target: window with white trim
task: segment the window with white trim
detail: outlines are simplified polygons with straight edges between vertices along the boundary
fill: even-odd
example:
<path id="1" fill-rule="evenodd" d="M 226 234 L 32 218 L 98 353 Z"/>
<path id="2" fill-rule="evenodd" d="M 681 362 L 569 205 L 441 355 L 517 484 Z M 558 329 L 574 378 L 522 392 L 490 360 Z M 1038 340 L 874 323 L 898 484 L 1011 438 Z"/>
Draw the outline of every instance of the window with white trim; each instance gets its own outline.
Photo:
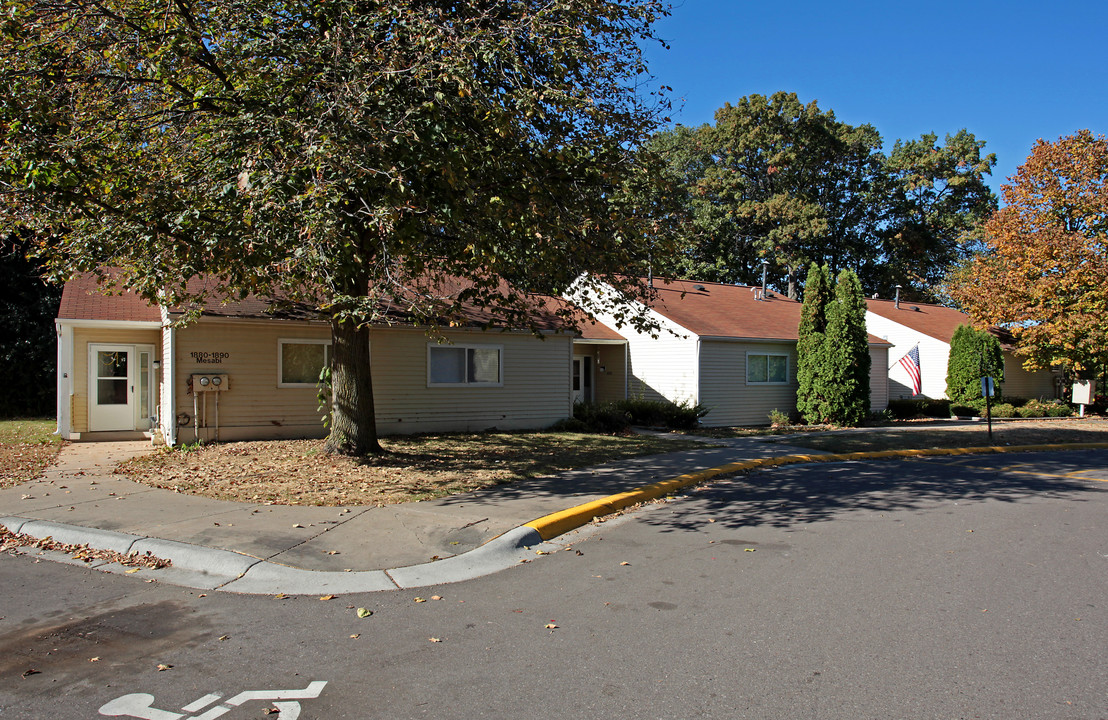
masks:
<path id="1" fill-rule="evenodd" d="M 747 353 L 747 384 L 786 384 L 788 380 L 788 354 L 765 354 Z"/>
<path id="2" fill-rule="evenodd" d="M 321 370 L 331 362 L 331 341 L 322 339 L 278 339 L 278 387 L 317 387 Z"/>
<path id="3" fill-rule="evenodd" d="M 449 386 L 494 387 L 502 386 L 502 346 L 490 345 L 442 345 L 428 344 L 428 386 Z"/>

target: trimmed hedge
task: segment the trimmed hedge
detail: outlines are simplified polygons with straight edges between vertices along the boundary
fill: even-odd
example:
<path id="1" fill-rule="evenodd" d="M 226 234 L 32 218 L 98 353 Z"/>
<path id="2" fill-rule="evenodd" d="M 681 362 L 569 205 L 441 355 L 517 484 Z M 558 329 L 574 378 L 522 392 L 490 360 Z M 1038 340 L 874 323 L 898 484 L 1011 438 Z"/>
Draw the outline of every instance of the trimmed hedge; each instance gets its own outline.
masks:
<path id="1" fill-rule="evenodd" d="M 920 399 L 894 399 L 889 401 L 887 408 L 896 419 L 913 419 L 923 417 L 946 418 L 951 416 L 951 404 L 949 400 L 922 398 Z"/>
<path id="2" fill-rule="evenodd" d="M 553 429 L 560 431 L 575 432 L 615 433 L 626 431 L 631 426 L 663 427 L 669 429 L 692 429 L 710 409 L 702 405 L 692 405 L 687 402 L 678 403 L 631 398 L 607 403 L 578 403 L 574 405 L 574 417 L 554 424 Z"/>

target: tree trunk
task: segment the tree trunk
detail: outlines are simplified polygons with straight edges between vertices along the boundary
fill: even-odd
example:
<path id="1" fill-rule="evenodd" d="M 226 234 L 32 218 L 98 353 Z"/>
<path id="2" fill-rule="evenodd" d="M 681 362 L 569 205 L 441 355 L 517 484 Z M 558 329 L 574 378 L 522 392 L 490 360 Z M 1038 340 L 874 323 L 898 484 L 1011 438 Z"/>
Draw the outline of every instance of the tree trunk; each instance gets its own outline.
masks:
<path id="1" fill-rule="evenodd" d="M 358 327 L 354 323 L 332 320 L 332 405 L 330 433 L 325 446 L 327 452 L 351 456 L 360 456 L 383 452 L 377 438 L 371 376 L 371 368 L 368 327 Z"/>

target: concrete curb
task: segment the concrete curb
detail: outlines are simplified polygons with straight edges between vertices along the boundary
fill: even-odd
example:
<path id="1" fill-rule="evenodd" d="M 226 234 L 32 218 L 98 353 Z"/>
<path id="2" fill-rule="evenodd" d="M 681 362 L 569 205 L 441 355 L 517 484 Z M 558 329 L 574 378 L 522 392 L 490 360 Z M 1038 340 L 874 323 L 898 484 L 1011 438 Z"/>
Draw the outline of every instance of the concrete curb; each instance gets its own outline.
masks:
<path id="1" fill-rule="evenodd" d="M 1018 446 L 990 446 L 967 448 L 941 448 L 874 451 L 832 454 L 792 455 L 764 458 L 732 463 L 683 475 L 596 500 L 548 515 L 525 524 L 536 531 L 545 541 L 582 526 L 595 518 L 614 513 L 639 503 L 649 501 L 719 476 L 767 467 L 805 463 L 818 463 L 931 456 L 1072 450 L 1108 449 L 1108 443 L 1075 443 L 1071 444 L 1049 444 Z"/>
<path id="2" fill-rule="evenodd" d="M 468 580 L 497 572 L 558 548 L 545 542 L 584 525 L 594 519 L 717 477 L 756 469 L 783 465 L 951 455 L 1108 449 L 1108 443 L 1081 443 L 939 449 L 895 450 L 830 454 L 798 454 L 741 461 L 688 473 L 549 514 L 511 530 L 466 553 L 429 563 L 393 569 L 355 572 L 312 571 L 276 563 L 235 552 L 174 541 L 19 517 L 0 517 L 0 524 L 13 533 L 29 535 L 38 539 L 50 537 L 59 542 L 121 552 L 148 553 L 171 561 L 171 567 L 156 571 L 142 571 L 136 577 L 153 578 L 188 587 L 251 594 L 278 594 L 358 593 L 432 586 Z M 48 552 L 44 557 L 115 574 L 135 571 L 117 564 L 100 562 L 91 565 L 71 560 L 66 553 Z"/>

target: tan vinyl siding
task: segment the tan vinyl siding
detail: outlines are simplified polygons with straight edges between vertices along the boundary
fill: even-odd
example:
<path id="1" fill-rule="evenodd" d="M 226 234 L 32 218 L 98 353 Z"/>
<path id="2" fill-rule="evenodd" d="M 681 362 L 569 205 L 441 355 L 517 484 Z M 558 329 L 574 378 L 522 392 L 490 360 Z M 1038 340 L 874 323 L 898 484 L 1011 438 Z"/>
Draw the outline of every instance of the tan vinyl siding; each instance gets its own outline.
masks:
<path id="1" fill-rule="evenodd" d="M 606 345 L 598 346 L 597 374 L 596 383 L 596 402 L 612 402 L 625 399 L 627 395 L 627 350 L 626 345 Z M 604 366 L 604 372 L 599 371 L 600 366 Z"/>
<path id="2" fill-rule="evenodd" d="M 796 353 L 795 344 L 702 341 L 700 352 L 700 403 L 711 409 L 701 422 L 707 426 L 762 425 L 769 423 L 768 413 L 775 409 L 788 413 L 796 412 Z M 788 354 L 788 382 L 784 384 L 748 384 L 747 379 L 747 354 Z"/>
<path id="3" fill-rule="evenodd" d="M 188 380 L 192 374 L 224 373 L 229 376 L 228 390 L 218 393 L 218 422 L 220 439 L 321 436 L 326 433 L 321 422 L 315 388 L 278 388 L 278 339 L 330 339 L 330 327 L 320 324 L 273 321 L 264 322 L 203 320 L 176 331 L 175 376 L 176 414 L 186 413 L 190 419 L 189 424 L 178 427 L 178 442 L 191 442 L 198 428 L 200 438 L 213 438 L 216 420 L 215 393 L 198 393 L 195 411 L 193 395 L 188 394 Z M 196 414 L 206 417 L 207 428 L 197 426 Z M 204 357 L 217 357 L 220 362 L 199 362 Z M 206 413 L 203 401 L 206 394 L 207 400 Z"/>
<path id="4" fill-rule="evenodd" d="M 153 345 L 156 358 L 160 347 L 160 331 L 153 329 L 103 328 L 89 328 L 75 327 L 73 334 L 73 366 L 72 373 L 73 393 L 70 397 L 70 414 L 72 431 L 77 433 L 88 432 L 88 418 L 89 396 L 88 392 L 89 360 L 89 344 Z"/>
<path id="5" fill-rule="evenodd" d="M 1008 352 L 1004 352 L 1004 373 L 1005 379 L 1002 385 L 1003 396 L 1025 398 L 1054 399 L 1057 395 L 1056 374 L 1046 369 L 1030 371 L 1024 369 L 1021 358 Z"/>
<path id="6" fill-rule="evenodd" d="M 870 412 L 879 412 L 888 408 L 888 348 L 882 347 L 870 347 L 871 362 L 870 377 Z"/>
<path id="7" fill-rule="evenodd" d="M 542 340 L 526 333 L 472 332 L 450 332 L 445 335 L 455 344 L 497 346 L 502 348 L 502 387 L 429 386 L 427 373 L 428 337 L 417 329 L 374 330 L 370 337 L 378 431 L 383 435 L 451 430 L 476 431 L 494 427 L 503 430 L 545 427 L 569 415 L 571 338 L 567 336 L 549 336 Z"/>
<path id="8" fill-rule="evenodd" d="M 578 342 L 573 345 L 575 355 L 587 355 L 593 357 L 594 377 L 594 401 L 599 404 L 626 399 L 626 344 L 605 344 Z"/>
<path id="9" fill-rule="evenodd" d="M 503 384 L 499 387 L 429 387 L 427 373 L 428 338 L 420 330 L 391 328 L 371 330 L 371 356 L 377 428 L 380 435 L 441 431 L 542 428 L 568 416 L 570 337 L 549 337 L 542 341 L 526 333 L 447 332 L 447 337 L 458 344 L 502 346 Z M 324 436 L 314 387 L 278 387 L 278 339 L 329 339 L 330 331 L 325 325 L 274 321 L 263 323 L 202 321 L 177 332 L 177 411 L 193 415 L 193 397 L 187 394 L 187 380 L 192 373 L 227 373 L 230 389 L 219 394 L 219 436 L 224 439 Z M 207 430 L 200 428 L 200 437 L 212 437 L 215 423 L 213 394 L 208 395 Z M 191 353 L 226 353 L 219 363 L 198 363 Z M 178 429 L 180 443 L 193 440 L 193 424 Z"/>

